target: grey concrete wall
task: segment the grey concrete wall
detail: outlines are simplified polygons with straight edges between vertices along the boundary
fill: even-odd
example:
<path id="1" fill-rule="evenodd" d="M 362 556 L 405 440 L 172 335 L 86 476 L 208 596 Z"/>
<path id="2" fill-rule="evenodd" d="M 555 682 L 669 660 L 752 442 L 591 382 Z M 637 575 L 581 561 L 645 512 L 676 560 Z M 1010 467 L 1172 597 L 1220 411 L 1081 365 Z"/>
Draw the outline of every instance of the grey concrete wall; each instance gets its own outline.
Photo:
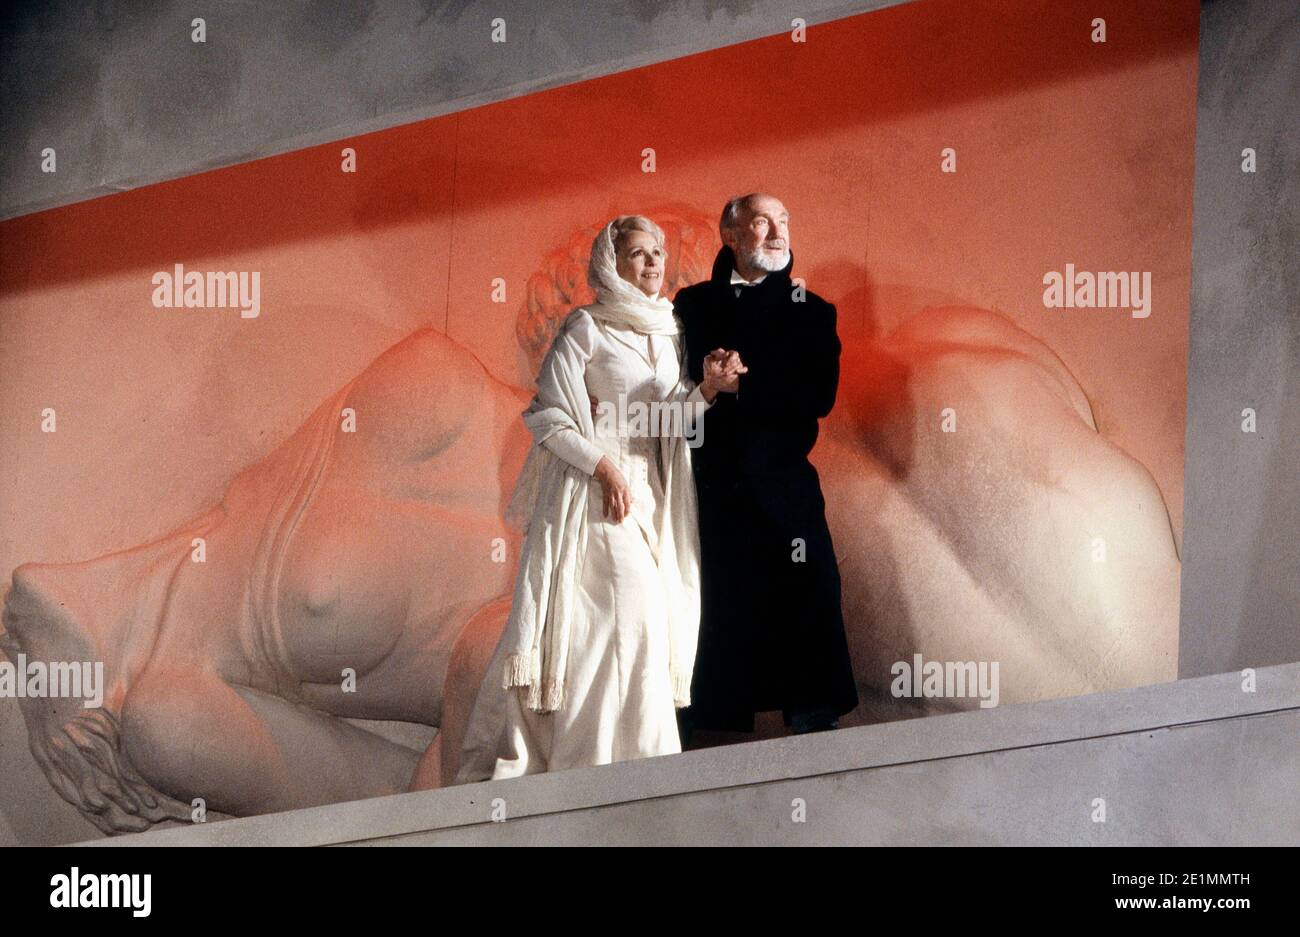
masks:
<path id="1" fill-rule="evenodd" d="M 94 841 L 106 845 L 634 845 L 942 845 L 1300 845 L 1300 663 L 1259 670 L 1255 692 L 1244 692 L 1242 675 L 1226 674 L 1099 694 L 723 747 L 633 762 L 442 789 Z M 489 819 L 498 799 L 507 812 L 504 823 Z M 795 799 L 805 802 L 805 821 L 794 820 Z"/>
<path id="2" fill-rule="evenodd" d="M 313 0 L 285 2 L 174 0 L 99 3 L 88 0 L 21 0 L 0 5 L 0 129 L 6 144 L 0 151 L 0 219 L 344 138 L 492 101 L 789 30 L 793 16 L 812 24 L 893 5 L 904 0 L 628 0 L 594 3 L 583 0 Z M 40 153 L 45 146 L 57 150 L 57 174 L 40 172 Z M 192 42 L 190 24 L 196 16 L 206 21 L 206 43 Z M 506 20 L 505 44 L 491 42 L 492 20 Z"/>
<path id="3" fill-rule="evenodd" d="M 1300 4 L 1287 0 L 1214 0 L 1202 4 L 1198 100 L 1182 591 L 1180 673 L 1194 675 L 1300 659 Z M 1258 433 L 1242 432 L 1242 411 L 1249 407 L 1258 413 Z M 1258 172 L 1242 173 L 1242 149 L 1257 151 Z"/>

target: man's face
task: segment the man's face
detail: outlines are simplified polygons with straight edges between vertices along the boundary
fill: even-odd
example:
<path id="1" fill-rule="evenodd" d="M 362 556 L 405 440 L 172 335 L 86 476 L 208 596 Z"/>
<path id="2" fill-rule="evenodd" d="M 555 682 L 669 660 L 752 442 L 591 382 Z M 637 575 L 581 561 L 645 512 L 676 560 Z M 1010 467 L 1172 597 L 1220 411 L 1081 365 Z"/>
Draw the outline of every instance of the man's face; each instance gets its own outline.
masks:
<path id="1" fill-rule="evenodd" d="M 789 214 L 782 202 L 772 196 L 761 196 L 750 201 L 747 209 L 743 209 L 737 226 L 723 233 L 724 243 L 731 247 L 738 260 L 747 267 L 768 271 L 782 270 L 789 261 Z"/>

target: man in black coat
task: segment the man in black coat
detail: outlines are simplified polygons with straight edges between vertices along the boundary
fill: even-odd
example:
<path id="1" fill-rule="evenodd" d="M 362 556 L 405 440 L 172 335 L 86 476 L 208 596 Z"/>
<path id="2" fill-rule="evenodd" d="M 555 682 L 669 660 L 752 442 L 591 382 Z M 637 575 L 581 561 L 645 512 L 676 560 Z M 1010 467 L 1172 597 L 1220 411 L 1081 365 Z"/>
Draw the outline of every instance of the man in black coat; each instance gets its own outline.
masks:
<path id="1" fill-rule="evenodd" d="M 674 303 L 683 325 L 691 377 L 701 382 L 704 357 L 724 349 L 737 353 L 744 366 L 736 393 L 719 393 L 704 417 L 702 443 L 693 453 L 699 503 L 702 574 L 702 611 L 691 706 L 679 712 L 684 743 L 694 728 L 753 732 L 755 712 L 782 710 L 785 724 L 798 733 L 833 728 L 859 701 L 840 610 L 841 586 L 817 472 L 807 457 L 818 435 L 818 421 L 831 411 L 837 392 L 840 353 L 835 306 L 790 281 L 789 214 L 777 198 L 755 192 L 729 201 L 720 223 L 723 247 L 714 263 L 711 280 L 679 290 Z"/>

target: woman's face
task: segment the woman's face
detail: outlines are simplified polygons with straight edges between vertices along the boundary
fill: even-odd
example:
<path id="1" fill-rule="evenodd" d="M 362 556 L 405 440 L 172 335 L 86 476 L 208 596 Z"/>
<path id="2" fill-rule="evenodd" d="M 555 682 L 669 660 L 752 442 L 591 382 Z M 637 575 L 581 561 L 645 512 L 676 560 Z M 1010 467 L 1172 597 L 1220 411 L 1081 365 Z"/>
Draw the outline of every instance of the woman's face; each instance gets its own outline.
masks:
<path id="1" fill-rule="evenodd" d="M 616 270 L 621 278 L 637 287 L 648 296 L 653 297 L 657 295 L 662 285 L 666 253 L 652 235 L 646 232 L 633 230 L 623 236 L 616 252 Z"/>

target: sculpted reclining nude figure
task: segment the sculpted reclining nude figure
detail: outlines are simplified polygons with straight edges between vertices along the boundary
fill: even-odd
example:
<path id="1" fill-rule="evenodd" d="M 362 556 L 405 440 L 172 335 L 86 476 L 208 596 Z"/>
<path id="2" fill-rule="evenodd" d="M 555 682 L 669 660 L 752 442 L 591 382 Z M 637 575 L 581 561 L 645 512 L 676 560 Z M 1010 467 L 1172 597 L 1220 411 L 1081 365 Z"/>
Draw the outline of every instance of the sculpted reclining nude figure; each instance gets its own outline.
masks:
<path id="1" fill-rule="evenodd" d="M 295 434 L 232 481 L 218 506 L 161 540 L 81 563 L 21 565 L 6 596 L 2 645 L 9 658 L 105 661 L 104 708 L 84 710 L 79 699 L 22 699 L 33 754 L 57 792 L 106 833 L 140 830 L 166 820 L 189 821 L 196 797 L 217 815 L 249 815 L 449 784 L 461 769 L 461 751 L 482 752 L 492 740 L 463 737 L 509 605 L 518 538 L 500 519 L 528 443 L 520 415 L 531 393 L 494 379 L 468 351 L 433 330 L 420 330 L 393 347 L 322 404 Z M 996 313 L 961 307 L 925 309 L 881 341 L 845 343 L 840 397 L 814 453 L 842 572 L 844 616 L 863 704 L 846 725 L 911 715 L 918 701 L 889 699 L 890 664 L 911 659 L 1000 661 L 1002 704 L 1059 697 L 1176 678 L 1179 563 L 1164 502 L 1147 469 L 1097 433 L 1085 393 L 1050 349 Z M 414 742 L 393 733 L 393 722 L 431 727 Z M 945 407 L 956 413 L 957 433 L 938 432 Z"/>
<path id="2" fill-rule="evenodd" d="M 493 379 L 471 355 L 432 330 L 420 330 L 396 345 L 323 403 L 291 437 L 232 481 L 218 506 L 161 540 L 82 563 L 19 566 L 5 601 L 3 647 L 10 658 L 105 661 L 104 708 L 83 710 L 80 699 L 21 699 L 33 754 L 56 790 L 105 832 L 140 830 L 162 819 L 190 820 L 194 797 L 219 814 L 247 815 L 406 791 L 422 752 L 343 720 L 381 720 L 439 726 L 449 655 L 472 612 L 510 588 L 512 570 L 508 562 L 493 562 L 494 537 L 513 538 L 502 520 L 502 492 L 518 472 L 525 444 L 518 417 L 528 395 Z M 196 538 L 201 538 L 205 562 L 191 561 Z M 355 673 L 355 692 L 345 685 L 345 668 Z"/>

